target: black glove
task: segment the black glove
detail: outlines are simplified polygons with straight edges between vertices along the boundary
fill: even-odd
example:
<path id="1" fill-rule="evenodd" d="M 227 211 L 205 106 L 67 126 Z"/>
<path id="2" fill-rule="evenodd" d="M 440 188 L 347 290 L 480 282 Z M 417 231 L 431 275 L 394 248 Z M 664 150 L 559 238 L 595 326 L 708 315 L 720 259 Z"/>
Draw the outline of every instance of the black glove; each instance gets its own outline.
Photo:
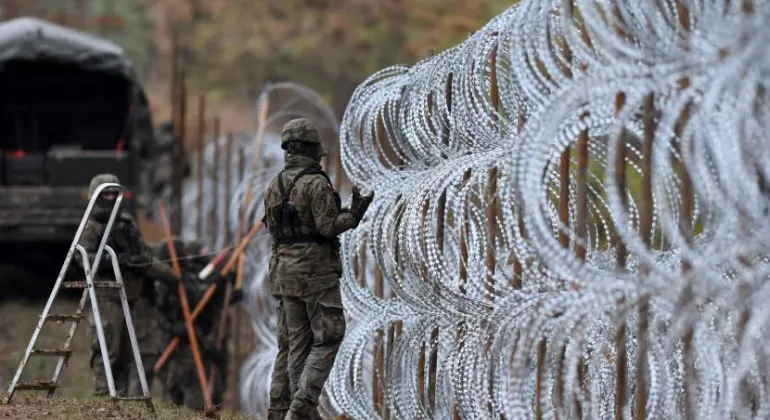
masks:
<path id="1" fill-rule="evenodd" d="M 179 298 L 177 294 L 169 291 L 166 292 L 164 297 L 161 301 L 161 305 L 167 319 L 172 314 L 181 313 L 181 306 Z"/>
<path id="2" fill-rule="evenodd" d="M 172 337 L 187 338 L 187 331 L 186 324 L 183 322 L 179 322 L 172 324 L 170 330 Z"/>
<path id="3" fill-rule="evenodd" d="M 185 285 L 194 285 L 199 281 L 198 276 L 197 274 L 191 271 L 183 271 L 182 276 L 182 280 L 184 281 Z"/>
<path id="4" fill-rule="evenodd" d="M 242 301 L 244 297 L 244 292 L 240 289 L 234 289 L 232 292 L 231 298 L 229 303 L 231 304 L 229 305 L 235 305 Z"/>
<path id="5" fill-rule="evenodd" d="M 216 351 L 217 349 L 217 341 L 218 341 L 215 335 L 216 334 L 210 334 L 204 337 L 201 336 L 201 345 L 207 352 L 212 351 Z"/>
<path id="6" fill-rule="evenodd" d="M 216 366 L 220 367 L 226 366 L 227 360 L 227 354 L 226 350 L 222 349 L 223 350 L 210 349 L 212 350 L 207 350 L 206 355 Z"/>
<path id="7" fill-rule="evenodd" d="M 234 283 L 234 276 L 230 275 L 226 276 L 222 276 L 220 272 L 214 272 L 216 273 L 212 273 L 210 277 L 212 284 L 215 284 L 220 288 L 224 287 L 226 282 L 231 281 L 229 282 Z"/>
<path id="8" fill-rule="evenodd" d="M 173 324 L 171 329 L 172 337 L 177 337 L 181 339 L 185 343 L 189 341 L 186 324 L 183 322 L 178 322 Z M 198 326 L 194 326 L 194 332 L 199 346 L 202 345 L 201 341 L 203 336 L 202 332 Z"/>
<path id="9" fill-rule="evenodd" d="M 369 195 L 365 196 L 361 196 L 360 191 L 358 187 L 353 187 L 352 191 L 352 195 L 351 204 L 350 210 L 359 222 L 361 221 L 369 206 L 373 200 L 374 196 L 373 190 Z"/>

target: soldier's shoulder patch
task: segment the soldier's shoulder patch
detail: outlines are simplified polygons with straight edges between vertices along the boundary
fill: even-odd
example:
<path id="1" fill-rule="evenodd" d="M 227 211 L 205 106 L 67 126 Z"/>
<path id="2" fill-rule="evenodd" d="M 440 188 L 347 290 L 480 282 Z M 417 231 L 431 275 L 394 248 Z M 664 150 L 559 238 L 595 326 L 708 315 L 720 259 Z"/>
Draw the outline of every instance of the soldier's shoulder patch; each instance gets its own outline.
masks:
<path id="1" fill-rule="evenodd" d="M 322 174 L 316 172 L 309 176 L 306 182 L 306 185 L 310 186 L 312 189 L 317 191 L 323 189 L 333 189 L 332 185 L 326 177 Z"/>
<path id="2" fill-rule="evenodd" d="M 330 190 L 334 190 L 333 186 L 328 177 L 321 173 L 316 173 L 315 179 L 316 177 L 317 182 L 321 183 L 324 187 Z"/>

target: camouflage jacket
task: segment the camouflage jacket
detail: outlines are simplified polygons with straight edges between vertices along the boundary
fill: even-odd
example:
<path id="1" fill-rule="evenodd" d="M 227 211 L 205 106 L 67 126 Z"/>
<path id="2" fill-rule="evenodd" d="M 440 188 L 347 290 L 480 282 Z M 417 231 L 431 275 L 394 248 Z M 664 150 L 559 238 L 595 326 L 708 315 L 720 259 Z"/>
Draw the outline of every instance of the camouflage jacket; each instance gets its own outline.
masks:
<path id="1" fill-rule="evenodd" d="M 199 279 L 198 274 L 206 265 L 209 260 L 205 257 L 198 258 L 194 255 L 189 255 L 183 247 L 177 249 L 180 266 L 183 272 L 184 285 L 191 313 L 210 287 L 210 281 Z M 168 336 L 171 332 L 173 324 L 184 322 L 184 316 L 178 292 L 178 284 L 156 282 L 155 293 L 155 306 L 162 315 L 161 327 Z M 220 317 L 224 307 L 224 290 L 217 288 L 217 292 L 198 316 L 194 324 L 203 336 L 198 337 L 199 344 L 203 350 L 213 350 L 216 342 Z M 165 245 L 161 244 L 154 249 L 156 256 L 165 259 L 168 251 L 162 251 Z M 229 323 L 225 329 L 225 339 L 227 338 L 229 330 Z M 184 351 L 180 354 L 192 357 L 188 352 Z"/>
<path id="2" fill-rule="evenodd" d="M 130 215 L 120 212 L 117 216 L 106 244 L 113 248 L 116 254 L 123 279 L 126 293 L 130 301 L 142 295 L 146 280 L 150 279 L 168 282 L 176 282 L 176 278 L 170 268 L 160 263 L 153 255 L 152 249 L 146 244 L 136 224 Z M 87 251 L 89 262 L 92 266 L 107 223 L 108 211 L 105 217 L 103 212 L 95 211 L 93 216 L 88 220 L 81 237 L 79 243 Z M 93 278 L 103 280 L 115 280 L 111 259 L 105 248 L 99 270 Z M 117 293 L 105 293 L 108 289 L 97 289 L 101 296 L 120 298 Z M 76 262 L 83 268 L 80 256 L 76 255 Z"/>
<path id="3" fill-rule="evenodd" d="M 198 343 L 202 351 L 209 351 L 214 350 L 218 334 L 220 317 L 223 309 L 224 293 L 218 289 L 214 296 L 198 316 L 193 324 L 196 329 Z M 163 315 L 160 320 L 160 327 L 164 332 L 165 336 L 171 337 L 173 324 L 184 323 L 184 317 L 177 286 L 166 283 L 156 282 L 155 297 L 155 305 L 159 312 Z M 199 280 L 194 282 L 193 277 L 197 277 L 197 273 L 188 270 L 183 276 L 187 279 L 185 283 L 185 289 L 191 313 L 202 298 L 209 286 L 208 282 Z M 188 350 L 187 337 L 185 334 L 182 341 L 182 347 L 178 357 L 192 357 Z M 224 331 L 228 333 L 228 327 Z"/>
<path id="4" fill-rule="evenodd" d="M 342 233 L 356 226 L 356 220 L 352 213 L 340 208 L 339 197 L 325 176 L 318 173 L 310 173 L 299 178 L 289 194 L 289 202 L 295 207 L 300 223 L 300 234 L 304 236 L 322 236 L 330 239 L 329 241 L 282 244 L 278 242 L 279 234 L 275 216 L 270 210 L 282 202 L 281 190 L 278 184 L 280 178 L 287 189 L 298 174 L 308 167 L 321 168 L 313 159 L 301 156 L 287 155 L 284 171 L 269 184 L 265 197 L 265 223 L 271 236 L 272 248 L 269 269 L 270 292 L 275 296 L 303 296 L 315 293 L 338 285 L 342 270 L 337 236 Z"/>

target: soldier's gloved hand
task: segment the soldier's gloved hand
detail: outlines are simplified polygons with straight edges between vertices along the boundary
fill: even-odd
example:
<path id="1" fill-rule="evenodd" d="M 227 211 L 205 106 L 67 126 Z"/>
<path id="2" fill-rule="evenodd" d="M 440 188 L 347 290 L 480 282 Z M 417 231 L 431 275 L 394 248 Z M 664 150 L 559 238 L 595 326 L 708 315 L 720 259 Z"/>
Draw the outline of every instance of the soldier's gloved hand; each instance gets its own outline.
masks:
<path id="1" fill-rule="evenodd" d="M 206 350 L 208 352 L 217 350 L 217 338 L 214 334 L 210 334 L 203 337 L 201 337 L 201 344 L 202 348 Z"/>
<path id="2" fill-rule="evenodd" d="M 351 205 L 350 210 L 359 222 L 361 221 L 369 206 L 373 200 L 374 196 L 373 190 L 369 195 L 365 196 L 361 196 L 359 188 L 356 185 L 352 190 L 352 194 Z"/>
<path id="3" fill-rule="evenodd" d="M 181 306 L 179 298 L 176 293 L 167 292 L 165 296 L 161 303 L 161 305 L 164 311 L 166 316 L 171 316 L 172 314 L 181 313 Z"/>
<path id="4" fill-rule="evenodd" d="M 209 278 L 211 279 L 212 283 L 218 285 L 216 286 L 220 288 L 225 286 L 226 282 L 230 281 L 231 283 L 234 282 L 234 276 L 231 275 L 223 276 L 218 272 L 214 272 Z"/>
<path id="5" fill-rule="evenodd" d="M 242 301 L 244 297 L 244 292 L 240 289 L 234 289 L 232 292 L 231 298 L 229 303 L 231 304 L 229 305 L 235 305 Z"/>
<path id="6" fill-rule="evenodd" d="M 172 328 L 172 336 L 180 338 L 183 342 L 187 343 L 189 340 L 186 324 L 183 322 L 179 322 L 174 324 Z M 203 336 L 202 332 L 199 327 L 195 326 L 193 328 L 199 346 L 203 345 L 201 342 Z"/>
<path id="7" fill-rule="evenodd" d="M 172 323 L 170 330 L 172 337 L 186 338 L 187 336 L 187 331 L 186 324 L 183 322 L 177 322 L 173 324 Z"/>
<path id="8" fill-rule="evenodd" d="M 216 365 L 220 367 L 226 366 L 227 358 L 227 353 L 225 349 L 218 350 L 214 349 L 212 350 L 208 350 L 206 356 Z"/>
<path id="9" fill-rule="evenodd" d="M 195 273 L 191 271 L 183 271 L 182 274 L 182 279 L 186 285 L 192 285 L 196 284 L 199 280 L 198 279 L 198 275 Z"/>

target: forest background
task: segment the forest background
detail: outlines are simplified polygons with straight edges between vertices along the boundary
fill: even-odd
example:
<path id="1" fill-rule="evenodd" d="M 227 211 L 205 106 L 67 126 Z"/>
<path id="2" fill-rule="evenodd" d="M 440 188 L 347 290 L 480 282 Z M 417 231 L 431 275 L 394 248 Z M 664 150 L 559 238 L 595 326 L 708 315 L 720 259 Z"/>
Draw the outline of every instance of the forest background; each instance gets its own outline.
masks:
<path id="1" fill-rule="evenodd" d="M 188 77 L 188 90 L 193 95 L 206 94 L 210 107 L 214 107 L 227 129 L 240 131 L 253 129 L 253 104 L 264 83 L 289 80 L 302 83 L 318 91 L 333 107 L 340 118 L 355 87 L 374 72 L 394 64 L 411 64 L 426 56 L 429 50 L 440 51 L 460 42 L 512 4 L 512 0 L 121 0 L 0 0 L 0 19 L 5 20 L 23 16 L 34 16 L 109 39 L 123 47 L 133 62 L 150 98 L 155 124 L 169 118 L 172 35 L 174 31 L 180 34 L 181 58 Z"/>

